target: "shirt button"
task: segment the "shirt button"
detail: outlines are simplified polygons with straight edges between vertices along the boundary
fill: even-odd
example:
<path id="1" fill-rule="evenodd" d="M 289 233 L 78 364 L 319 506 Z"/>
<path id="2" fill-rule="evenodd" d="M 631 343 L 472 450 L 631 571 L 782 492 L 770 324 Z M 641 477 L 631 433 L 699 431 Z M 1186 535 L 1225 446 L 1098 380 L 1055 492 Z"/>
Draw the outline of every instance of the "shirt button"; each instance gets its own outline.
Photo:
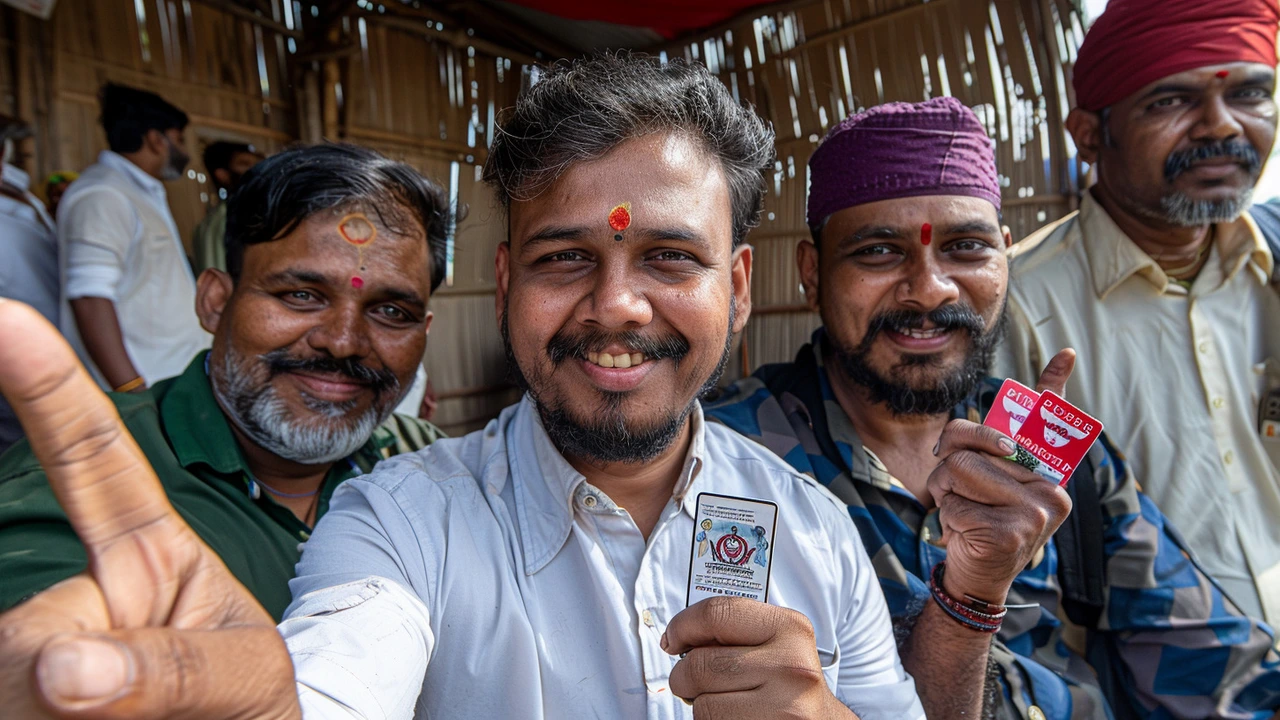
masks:
<path id="1" fill-rule="evenodd" d="M 1028 711 L 1029 720 L 1046 720 L 1046 717 L 1044 713 L 1038 706 L 1032 705 Z"/>
<path id="2" fill-rule="evenodd" d="M 1212 400 L 1212 404 L 1214 408 L 1219 409 L 1223 408 L 1225 404 L 1225 399 L 1221 397 L 1217 397 Z"/>
<path id="3" fill-rule="evenodd" d="M 1208 353 L 1209 349 L 1209 345 L 1207 341 L 1201 341 L 1198 346 L 1199 352 L 1204 353 Z"/>
<path id="4" fill-rule="evenodd" d="M 647 609 L 642 612 L 642 619 L 644 624 L 649 627 L 654 627 L 654 623 L 652 614 L 650 610 Z"/>
<path id="5" fill-rule="evenodd" d="M 598 502 L 597 498 L 593 495 L 588 495 L 584 498 L 583 503 L 589 508 L 594 508 Z"/>
<path id="6" fill-rule="evenodd" d="M 1233 451 L 1228 450 L 1225 454 L 1223 458 L 1225 463 L 1229 465 L 1233 463 L 1234 457 Z"/>

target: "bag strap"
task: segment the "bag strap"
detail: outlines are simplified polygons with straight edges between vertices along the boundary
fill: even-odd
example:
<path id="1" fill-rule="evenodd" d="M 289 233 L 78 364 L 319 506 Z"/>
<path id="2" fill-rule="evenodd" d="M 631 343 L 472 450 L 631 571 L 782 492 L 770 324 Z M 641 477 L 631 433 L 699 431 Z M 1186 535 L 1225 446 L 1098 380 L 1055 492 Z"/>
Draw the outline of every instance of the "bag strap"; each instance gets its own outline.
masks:
<path id="1" fill-rule="evenodd" d="M 1054 536 L 1058 554 L 1058 577 L 1063 595 L 1063 609 L 1073 623 L 1088 629 L 1096 628 L 1105 605 L 1106 563 L 1104 543 L 1104 525 L 1099 491 L 1092 459 L 1087 455 L 1065 487 L 1073 503 L 1073 509 Z"/>

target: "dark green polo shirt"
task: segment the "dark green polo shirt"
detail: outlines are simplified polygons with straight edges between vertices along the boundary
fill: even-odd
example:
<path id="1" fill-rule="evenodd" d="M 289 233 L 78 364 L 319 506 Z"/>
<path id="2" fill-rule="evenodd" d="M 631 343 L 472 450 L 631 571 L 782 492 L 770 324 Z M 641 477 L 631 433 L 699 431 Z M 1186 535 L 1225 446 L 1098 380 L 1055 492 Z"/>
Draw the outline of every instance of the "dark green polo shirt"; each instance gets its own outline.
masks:
<path id="1" fill-rule="evenodd" d="M 110 395 L 133 438 L 152 464 L 177 512 L 222 559 L 230 570 L 278 620 L 291 600 L 288 584 L 310 529 L 264 491 L 252 498 L 249 472 L 231 429 L 212 392 L 202 352 L 179 377 L 160 382 L 145 393 Z M 0 610 L 8 609 L 33 594 L 86 569 L 86 553 L 49 487 L 45 474 L 24 439 L 0 457 Z M 316 515 L 322 516 L 338 483 L 369 470 L 381 459 L 422 448 L 442 435 L 433 425 L 395 414 L 348 460 L 337 461 L 323 483 Z"/>

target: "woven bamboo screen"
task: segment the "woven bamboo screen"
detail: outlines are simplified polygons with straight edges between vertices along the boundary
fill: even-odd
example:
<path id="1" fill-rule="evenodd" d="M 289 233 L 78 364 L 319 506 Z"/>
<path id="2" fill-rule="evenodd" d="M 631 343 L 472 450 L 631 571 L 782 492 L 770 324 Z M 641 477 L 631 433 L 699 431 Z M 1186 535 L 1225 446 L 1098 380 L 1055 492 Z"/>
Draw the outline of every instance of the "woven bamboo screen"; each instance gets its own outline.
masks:
<path id="1" fill-rule="evenodd" d="M 97 91 L 107 80 L 155 91 L 190 114 L 186 145 L 194 157 L 186 178 L 167 184 L 171 208 L 183 237 L 189 242 L 190 231 L 215 201 L 213 185 L 204 174 L 200 154 L 208 143 L 222 139 L 248 142 L 269 153 L 297 137 L 293 90 L 289 86 L 285 59 L 289 37 L 238 16 L 191 0 L 59 0 L 52 19 L 45 24 L 11 10 L 10 21 L 23 24 L 19 34 L 20 48 L 34 67 L 21 79 L 31 110 L 18 113 L 33 121 L 39 150 L 34 167 L 41 175 L 54 170 L 83 170 L 107 144 L 98 121 Z M 292 3 L 273 0 L 278 14 L 293 24 Z"/>

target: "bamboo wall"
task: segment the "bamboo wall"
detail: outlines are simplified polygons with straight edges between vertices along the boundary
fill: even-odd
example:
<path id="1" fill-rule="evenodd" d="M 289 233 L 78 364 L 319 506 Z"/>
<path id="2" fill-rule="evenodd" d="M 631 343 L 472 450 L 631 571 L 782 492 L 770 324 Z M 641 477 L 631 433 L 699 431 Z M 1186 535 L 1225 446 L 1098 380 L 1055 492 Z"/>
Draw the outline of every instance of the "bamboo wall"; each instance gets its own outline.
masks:
<path id="1" fill-rule="evenodd" d="M 442 184 L 469 213 L 453 240 L 446 284 L 431 300 L 435 319 L 425 363 L 440 401 L 436 421 L 452 434 L 476 428 L 517 396 L 508 386 L 494 312 L 493 250 L 505 237 L 504 221 L 489 192 L 477 181 L 497 112 L 514 102 L 527 58 L 434 20 L 429 10 L 404 10 L 384 14 L 354 7 L 323 32 L 325 42 L 301 55 L 306 23 L 317 22 L 318 4 L 293 0 L 261 0 L 272 14 L 256 18 L 223 0 L 62 0 L 47 24 L 0 7 L 0 109 L 31 120 L 39 130 L 29 167 L 41 176 L 55 169 L 82 169 L 105 144 L 97 123 L 96 90 L 107 79 L 157 91 L 193 116 L 187 140 L 194 159 L 189 177 L 168 185 L 175 216 L 185 236 L 215 201 L 198 153 L 214 139 L 246 140 L 269 152 L 293 140 L 344 139 L 365 144 L 415 165 Z M 1005 192 L 1004 218 L 1018 238 L 1070 210 L 1075 196 L 1073 153 L 1062 127 L 1070 92 L 1064 73 L 1083 33 L 1070 0 L 804 0 L 784 4 L 763 17 L 745 17 L 700 37 L 658 50 L 708 63 L 740 100 L 753 103 L 777 128 L 779 153 L 762 226 L 749 237 L 756 250 L 753 317 L 735 351 L 730 380 L 765 363 L 789 359 L 818 323 L 805 309 L 794 266 L 794 244 L 807 235 L 804 214 L 807 158 L 827 128 L 849 113 L 882 102 L 954 95 L 975 108 L 993 137 Z"/>

